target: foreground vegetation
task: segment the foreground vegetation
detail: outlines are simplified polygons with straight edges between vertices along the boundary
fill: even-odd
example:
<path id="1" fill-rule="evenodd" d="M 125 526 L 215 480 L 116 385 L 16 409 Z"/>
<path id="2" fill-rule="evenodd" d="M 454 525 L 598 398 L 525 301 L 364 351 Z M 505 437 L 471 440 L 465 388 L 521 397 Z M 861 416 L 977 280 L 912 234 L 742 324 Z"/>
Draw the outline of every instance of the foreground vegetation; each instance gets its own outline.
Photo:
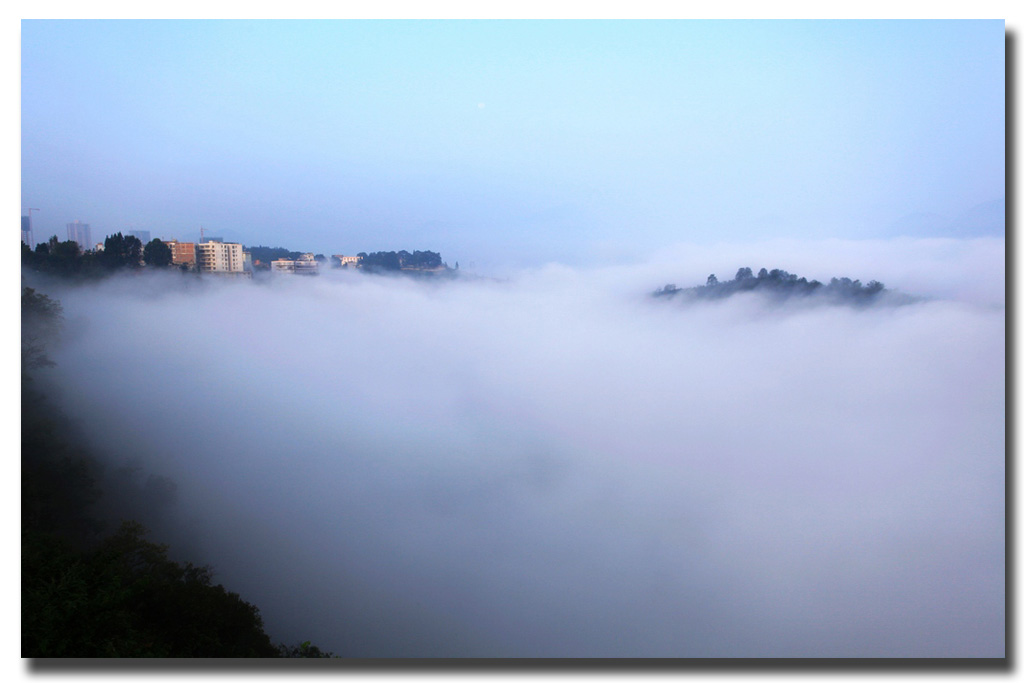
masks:
<path id="1" fill-rule="evenodd" d="M 273 645 L 264 628 L 258 608 L 213 581 L 210 567 L 170 561 L 167 546 L 146 540 L 146 530 L 136 521 L 123 521 L 111 531 L 111 519 L 130 507 L 125 501 L 146 499 L 151 506 L 173 500 L 174 484 L 165 478 L 151 476 L 140 486 L 118 472 L 109 472 L 75 434 L 74 426 L 37 387 L 37 374 L 54 365 L 46 352 L 61 330 L 61 304 L 27 287 L 22 291 L 22 657 L 330 657 L 307 642 L 297 646 Z"/>

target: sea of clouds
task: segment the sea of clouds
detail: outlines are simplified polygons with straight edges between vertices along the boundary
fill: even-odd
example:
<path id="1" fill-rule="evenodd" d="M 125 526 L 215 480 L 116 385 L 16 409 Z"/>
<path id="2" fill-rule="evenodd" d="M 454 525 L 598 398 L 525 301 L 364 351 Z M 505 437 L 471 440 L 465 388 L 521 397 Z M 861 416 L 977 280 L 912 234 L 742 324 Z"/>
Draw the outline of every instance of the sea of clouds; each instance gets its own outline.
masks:
<path id="1" fill-rule="evenodd" d="M 261 282 L 137 275 L 72 287 L 36 283 L 65 306 L 65 333 L 46 381 L 59 390 L 60 403 L 113 468 L 127 462 L 178 483 L 176 504 L 145 520 L 176 557 L 213 565 L 216 580 L 259 607 L 274 642 L 312 641 L 323 649 L 353 657 L 673 657 L 1004 656 L 1005 246 L 1002 239 L 908 240 L 793 242 L 673 247 L 642 262 L 582 269 L 556 265 L 441 282 L 328 270 L 316 278 L 281 277 Z M 767 304 L 755 294 L 696 304 L 649 296 L 662 285 L 699 286 L 712 272 L 725 281 L 742 266 L 780 268 L 812 280 L 848 276 L 922 298 L 916 304 L 867 308 Z"/>

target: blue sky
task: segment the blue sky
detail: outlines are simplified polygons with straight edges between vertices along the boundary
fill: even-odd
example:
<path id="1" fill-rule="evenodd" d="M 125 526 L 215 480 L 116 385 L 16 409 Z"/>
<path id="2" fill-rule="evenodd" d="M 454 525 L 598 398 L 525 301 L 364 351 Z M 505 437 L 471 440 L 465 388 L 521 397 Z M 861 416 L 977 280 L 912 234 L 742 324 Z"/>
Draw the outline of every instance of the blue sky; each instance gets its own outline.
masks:
<path id="1" fill-rule="evenodd" d="M 22 205 L 34 207 L 37 239 L 58 233 L 73 219 L 89 222 L 96 237 L 119 230 L 147 229 L 155 236 L 194 240 L 199 229 L 242 242 L 326 253 L 408 249 L 439 250 L 449 263 L 575 263 L 634 258 L 675 243 L 797 238 L 999 234 L 1004 191 L 1004 23 L 998 21 L 54 21 L 22 21 Z"/>

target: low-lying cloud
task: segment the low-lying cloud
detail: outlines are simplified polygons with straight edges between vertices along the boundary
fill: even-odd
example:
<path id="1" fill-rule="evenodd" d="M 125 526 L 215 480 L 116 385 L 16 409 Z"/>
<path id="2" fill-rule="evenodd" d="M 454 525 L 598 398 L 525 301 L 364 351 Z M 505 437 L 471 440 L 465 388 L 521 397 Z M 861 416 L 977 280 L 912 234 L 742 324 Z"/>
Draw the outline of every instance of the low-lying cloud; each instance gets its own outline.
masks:
<path id="1" fill-rule="evenodd" d="M 1004 245 L 1002 239 L 679 246 L 644 263 L 592 269 L 551 266 L 489 279 L 430 282 L 338 272 L 258 283 L 135 276 L 74 288 L 41 287 L 64 303 L 67 332 L 49 374 L 90 440 L 116 464 L 131 458 L 149 472 L 177 481 L 177 503 L 154 524 L 154 535 L 182 557 L 214 565 L 215 579 L 259 606 L 274 642 L 306 640 L 345 656 L 648 656 L 669 657 L 1002 656 L 1004 652 Z M 928 300 L 902 307 L 774 309 L 754 295 L 691 305 L 649 296 L 667 282 L 693 287 L 713 273 L 727 280 L 742 266 L 777 268 L 825 281 L 834 275 L 870 280 Z"/>

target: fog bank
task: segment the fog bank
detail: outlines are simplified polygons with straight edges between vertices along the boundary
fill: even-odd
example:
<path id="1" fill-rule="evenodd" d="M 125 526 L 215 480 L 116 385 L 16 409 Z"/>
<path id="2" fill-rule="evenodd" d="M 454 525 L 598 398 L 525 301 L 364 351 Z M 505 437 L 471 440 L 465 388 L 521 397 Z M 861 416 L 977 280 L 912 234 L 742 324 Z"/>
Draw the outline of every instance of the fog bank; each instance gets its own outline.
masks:
<path id="1" fill-rule="evenodd" d="M 41 287 L 65 306 L 66 334 L 49 374 L 65 408 L 114 464 L 128 459 L 178 482 L 178 503 L 154 525 L 154 535 L 183 557 L 215 566 L 215 580 L 259 606 L 274 642 L 307 640 L 343 656 L 675 657 L 1002 656 L 1004 652 L 1004 242 L 996 239 L 780 243 L 707 247 L 681 245 L 640 263 L 582 270 L 555 265 L 483 279 L 430 282 L 330 271 L 316 278 L 281 278 L 266 282 L 183 282 L 179 277 L 127 277 L 74 288 Z M 697 286 L 711 273 L 729 279 L 742 266 L 780 268 L 811 278 L 871 278 L 927 300 L 900 308 L 772 308 L 753 295 L 689 306 L 648 296 L 667 282 Z"/>

